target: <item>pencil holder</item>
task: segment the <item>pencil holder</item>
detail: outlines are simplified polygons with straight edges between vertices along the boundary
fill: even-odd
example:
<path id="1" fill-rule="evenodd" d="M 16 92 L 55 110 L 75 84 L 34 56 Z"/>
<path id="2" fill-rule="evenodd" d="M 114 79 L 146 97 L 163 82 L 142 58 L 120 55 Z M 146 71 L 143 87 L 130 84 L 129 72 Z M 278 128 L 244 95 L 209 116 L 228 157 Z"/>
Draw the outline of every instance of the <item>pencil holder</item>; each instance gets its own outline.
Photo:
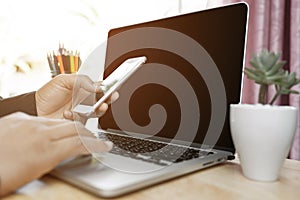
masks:
<path id="1" fill-rule="evenodd" d="M 75 51 L 71 50 L 67 50 L 61 42 L 59 46 L 58 50 L 50 52 L 47 53 L 47 58 L 51 73 L 51 76 L 54 77 L 59 74 L 68 74 L 75 73 L 79 70 L 81 63 L 80 54 L 78 50 Z"/>

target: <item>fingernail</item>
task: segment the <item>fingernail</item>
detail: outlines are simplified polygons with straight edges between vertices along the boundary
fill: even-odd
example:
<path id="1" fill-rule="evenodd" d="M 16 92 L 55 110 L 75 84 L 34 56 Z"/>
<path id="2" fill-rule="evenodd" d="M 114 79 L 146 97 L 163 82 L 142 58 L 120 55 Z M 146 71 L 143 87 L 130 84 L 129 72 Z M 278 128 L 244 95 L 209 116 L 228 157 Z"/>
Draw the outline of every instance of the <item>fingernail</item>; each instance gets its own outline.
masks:
<path id="1" fill-rule="evenodd" d="M 65 111 L 64 114 L 66 118 L 71 118 L 72 117 L 72 113 L 69 111 Z"/>
<path id="2" fill-rule="evenodd" d="M 110 88 L 108 86 L 104 85 L 100 85 L 98 89 L 99 89 L 99 91 L 104 93 Z"/>
<path id="3" fill-rule="evenodd" d="M 118 99 L 119 97 L 119 93 L 118 92 L 114 92 L 112 95 L 112 100 L 114 101 Z"/>
<path id="4" fill-rule="evenodd" d="M 113 146 L 113 143 L 110 141 L 104 141 L 105 144 L 109 150 L 111 150 Z"/>

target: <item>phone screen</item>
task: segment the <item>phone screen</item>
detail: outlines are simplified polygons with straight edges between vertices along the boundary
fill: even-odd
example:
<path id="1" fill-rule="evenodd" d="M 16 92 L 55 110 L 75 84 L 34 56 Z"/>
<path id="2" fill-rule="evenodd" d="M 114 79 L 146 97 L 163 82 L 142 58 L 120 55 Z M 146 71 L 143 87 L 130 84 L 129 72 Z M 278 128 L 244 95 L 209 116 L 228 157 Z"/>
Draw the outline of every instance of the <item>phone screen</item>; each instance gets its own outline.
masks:
<path id="1" fill-rule="evenodd" d="M 95 110 L 114 92 L 135 72 L 142 64 L 146 62 L 146 58 L 145 56 L 141 56 L 141 57 L 132 58 L 128 59 L 124 62 L 117 68 L 104 80 L 103 81 L 101 85 L 101 89 L 103 90 L 104 94 L 97 102 L 98 103 L 94 104 L 93 109 Z"/>

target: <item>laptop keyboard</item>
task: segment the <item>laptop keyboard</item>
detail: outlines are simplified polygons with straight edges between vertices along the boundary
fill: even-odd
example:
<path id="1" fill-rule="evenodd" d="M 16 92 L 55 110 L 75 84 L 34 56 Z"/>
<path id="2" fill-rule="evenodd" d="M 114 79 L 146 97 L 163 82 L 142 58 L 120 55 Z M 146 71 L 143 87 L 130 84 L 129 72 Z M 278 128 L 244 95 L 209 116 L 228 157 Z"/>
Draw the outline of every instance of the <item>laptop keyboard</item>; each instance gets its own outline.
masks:
<path id="1" fill-rule="evenodd" d="M 169 165 L 173 163 L 177 163 L 197 158 L 203 158 L 209 155 L 213 154 L 215 152 L 207 151 L 170 144 L 147 140 L 126 136 L 107 133 L 101 133 L 98 138 L 102 139 L 109 140 L 114 143 L 113 149 L 109 152 L 111 153 L 145 161 L 161 165 Z"/>

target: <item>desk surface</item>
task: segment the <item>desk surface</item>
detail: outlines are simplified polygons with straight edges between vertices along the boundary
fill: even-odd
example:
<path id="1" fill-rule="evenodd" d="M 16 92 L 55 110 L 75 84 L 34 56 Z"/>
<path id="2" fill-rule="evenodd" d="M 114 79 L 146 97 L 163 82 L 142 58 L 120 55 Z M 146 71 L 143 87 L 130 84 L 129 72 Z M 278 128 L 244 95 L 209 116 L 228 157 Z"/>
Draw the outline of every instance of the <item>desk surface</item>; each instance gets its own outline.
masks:
<path id="1" fill-rule="evenodd" d="M 206 169 L 175 179 L 117 198 L 121 200 L 143 199 L 204 199 L 208 200 L 223 199 L 252 199 L 276 199 L 280 200 L 285 199 L 300 199 L 300 161 L 286 160 L 278 181 L 268 183 L 251 181 L 243 176 L 238 161 L 233 161 Z M 27 185 L 16 193 L 5 198 L 2 200 L 61 200 L 93 200 L 102 199 L 47 175 L 42 178 Z"/>

